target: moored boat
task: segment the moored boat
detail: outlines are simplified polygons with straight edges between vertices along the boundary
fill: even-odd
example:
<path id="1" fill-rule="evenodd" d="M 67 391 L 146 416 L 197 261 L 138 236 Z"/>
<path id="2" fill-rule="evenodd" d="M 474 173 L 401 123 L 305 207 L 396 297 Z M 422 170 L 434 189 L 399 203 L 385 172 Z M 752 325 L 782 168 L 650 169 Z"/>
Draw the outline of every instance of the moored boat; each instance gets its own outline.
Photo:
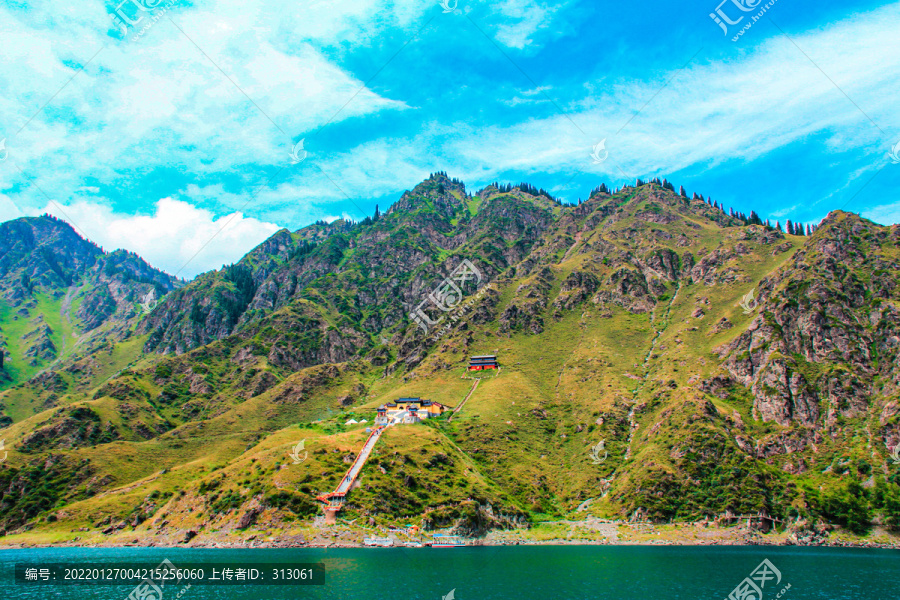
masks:
<path id="1" fill-rule="evenodd" d="M 439 534 L 433 534 L 433 540 L 431 543 L 431 547 L 435 548 L 450 547 L 457 547 L 466 546 L 466 540 L 462 536 Z"/>
<path id="2" fill-rule="evenodd" d="M 388 547 L 393 546 L 393 539 L 388 537 L 378 538 L 380 537 L 366 537 L 363 541 L 364 545 L 369 546 Z"/>

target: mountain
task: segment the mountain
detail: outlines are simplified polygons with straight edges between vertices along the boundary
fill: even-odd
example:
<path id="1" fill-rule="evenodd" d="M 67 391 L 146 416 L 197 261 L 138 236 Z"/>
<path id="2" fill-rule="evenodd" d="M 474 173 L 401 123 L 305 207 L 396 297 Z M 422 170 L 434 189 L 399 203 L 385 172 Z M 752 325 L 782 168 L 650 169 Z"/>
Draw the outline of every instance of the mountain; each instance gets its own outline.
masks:
<path id="1" fill-rule="evenodd" d="M 889 451 L 900 444 L 898 392 L 898 227 L 883 227 L 849 213 L 833 211 L 818 227 L 788 232 L 682 192 L 665 181 L 641 182 L 614 192 L 602 186 L 577 205 L 564 205 L 531 185 L 492 185 L 471 194 L 461 182 L 439 172 L 403 195 L 388 211 L 357 223 L 343 221 L 278 232 L 239 261 L 170 290 L 146 316 L 122 318 L 105 344 L 75 355 L 0 396 L 11 424 L 0 433 L 10 454 L 0 469 L 0 519 L 12 540 L 82 539 L 83 544 L 130 538 L 159 544 L 198 540 L 239 541 L 255 530 L 284 539 L 308 538 L 320 509 L 314 497 L 333 490 L 367 437 L 366 426 L 380 404 L 412 395 L 464 409 L 420 424 L 390 427 L 382 436 L 340 514 L 372 525 L 416 524 L 478 536 L 492 529 L 515 529 L 577 514 L 665 522 L 761 514 L 790 523 L 796 533 L 839 527 L 864 536 L 900 529 L 900 477 Z M 469 355 L 497 354 L 501 371 L 474 375 L 465 370 Z M 82 294 L 108 284 L 82 276 Z M 288 460 L 296 447 L 307 449 L 308 459 Z"/>
<path id="2" fill-rule="evenodd" d="M 104 344 L 126 339 L 142 312 L 141 302 L 147 307 L 179 284 L 173 277 L 153 268 L 135 254 L 121 250 L 109 253 L 78 235 L 70 225 L 50 215 L 35 218 L 22 218 L 0 224 L 0 346 L 3 350 L 2 372 L 3 388 L 19 384 L 73 357 L 89 354 Z"/>

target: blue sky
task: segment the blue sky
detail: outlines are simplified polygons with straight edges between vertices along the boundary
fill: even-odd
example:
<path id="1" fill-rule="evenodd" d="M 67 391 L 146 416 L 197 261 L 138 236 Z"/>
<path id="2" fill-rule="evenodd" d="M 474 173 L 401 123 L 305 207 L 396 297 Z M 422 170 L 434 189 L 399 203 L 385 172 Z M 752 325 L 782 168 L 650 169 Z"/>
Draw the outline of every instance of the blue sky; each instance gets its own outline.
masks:
<path id="1" fill-rule="evenodd" d="M 888 155 L 900 139 L 900 3 L 735 0 L 674 2 L 510 1 L 449 3 L 447 13 L 438 2 L 359 0 L 329 2 L 128 0 L 6 3 L 1 7 L 0 122 L 0 220 L 51 211 L 108 249 L 128 248 L 169 272 L 188 277 L 235 260 L 282 226 L 295 230 L 318 219 L 361 218 L 387 206 L 433 171 L 444 170 L 475 190 L 493 181 L 527 181 L 574 202 L 602 182 L 615 187 L 658 175 L 741 211 L 755 210 L 765 217 L 817 222 L 831 210 L 845 208 L 883 223 L 900 222 L 900 167 Z M 609 155 L 602 163 L 591 160 L 591 149 L 603 139 Z M 717 10 L 734 24 L 724 33 L 709 15 Z M 291 148 L 302 139 L 307 156 L 292 165 Z"/>

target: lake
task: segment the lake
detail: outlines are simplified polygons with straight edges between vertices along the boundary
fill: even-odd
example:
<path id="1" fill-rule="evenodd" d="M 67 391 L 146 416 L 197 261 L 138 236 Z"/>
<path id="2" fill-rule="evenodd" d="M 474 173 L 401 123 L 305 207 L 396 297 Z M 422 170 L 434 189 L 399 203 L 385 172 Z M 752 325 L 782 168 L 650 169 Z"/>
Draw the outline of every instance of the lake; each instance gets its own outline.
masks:
<path id="1" fill-rule="evenodd" d="M 414 599 L 443 600 L 452 591 L 454 600 L 554 600 L 558 599 L 673 600 L 722 600 L 755 572 L 751 582 L 762 583 L 762 600 L 894 600 L 900 598 L 900 550 L 803 547 L 565 546 L 512 546 L 508 547 L 328 549 L 312 548 L 282 549 L 193 549 L 189 548 L 35 549 L 0 551 L 0 598 L 7 600 L 87 599 L 124 600 L 136 586 L 15 582 L 13 575 L 15 564 L 76 563 L 87 566 L 118 563 L 140 563 L 155 568 L 164 558 L 177 565 L 192 563 L 225 563 L 238 567 L 258 563 L 321 563 L 326 567 L 324 585 L 196 585 L 170 584 L 163 589 L 163 600 L 273 600 L 305 598 L 337 600 L 410 600 Z M 756 569 L 767 558 L 772 568 Z M 741 600 L 760 600 L 754 594 Z"/>

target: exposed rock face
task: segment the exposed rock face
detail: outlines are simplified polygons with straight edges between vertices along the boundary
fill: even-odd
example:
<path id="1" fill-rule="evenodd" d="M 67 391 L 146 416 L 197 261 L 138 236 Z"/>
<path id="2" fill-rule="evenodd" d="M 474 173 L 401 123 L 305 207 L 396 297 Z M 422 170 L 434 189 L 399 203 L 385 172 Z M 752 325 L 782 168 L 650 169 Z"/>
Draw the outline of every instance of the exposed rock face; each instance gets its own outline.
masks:
<path id="1" fill-rule="evenodd" d="M 114 429 L 102 423 L 98 414 L 86 407 L 80 407 L 70 410 L 63 419 L 41 428 L 31 433 L 23 440 L 21 450 L 27 452 L 36 452 L 42 450 L 52 449 L 56 450 L 76 447 L 111 441 L 118 436 Z"/>
<path id="2" fill-rule="evenodd" d="M 681 271 L 681 258 L 673 250 L 667 249 L 654 251 L 645 261 L 645 267 L 651 271 L 654 275 L 671 282 L 677 281 L 680 277 Z"/>
<path id="3" fill-rule="evenodd" d="M 247 397 L 250 398 L 255 397 L 263 393 L 278 383 L 278 378 L 270 372 L 265 371 L 254 375 L 247 388 Z"/>
<path id="4" fill-rule="evenodd" d="M 581 271 L 577 271 L 570 274 L 562 284 L 559 294 L 553 304 L 558 308 L 569 310 L 588 299 L 597 291 L 600 283 L 596 275 L 590 272 Z"/>
<path id="5" fill-rule="evenodd" d="M 245 529 L 255 523 L 257 518 L 261 514 L 262 510 L 260 507 L 254 507 L 247 510 L 240 518 L 237 525 L 239 529 Z"/>
<path id="6" fill-rule="evenodd" d="M 56 357 L 57 353 L 56 345 L 52 341 L 53 331 L 47 324 L 41 324 L 36 328 L 25 334 L 22 338 L 28 345 L 26 350 L 24 356 L 32 359 L 29 364 L 36 366 Z"/>
<path id="7" fill-rule="evenodd" d="M 897 353 L 900 340 L 900 326 L 895 309 L 884 301 L 897 301 L 896 283 L 886 274 L 899 268 L 891 249 L 895 244 L 887 229 L 843 213 L 832 213 L 822 224 L 815 239 L 798 251 L 782 269 L 760 282 L 758 314 L 745 332 L 718 350 L 726 368 L 737 381 L 751 389 L 755 398 L 754 406 L 761 418 L 785 425 L 793 422 L 812 427 L 824 420 L 830 426 L 838 416 L 853 417 L 866 413 L 875 392 L 875 377 L 880 376 L 891 382 L 889 387 L 896 390 L 898 382 Z M 867 278 L 877 284 L 866 284 Z"/>
<path id="8" fill-rule="evenodd" d="M 502 332 L 523 331 L 535 334 L 542 333 L 544 324 L 542 316 L 543 310 L 547 307 L 552 273 L 547 269 L 543 269 L 534 276 L 519 286 L 516 292 L 516 300 L 506 308 L 500 318 L 500 326 Z"/>
<path id="9" fill-rule="evenodd" d="M 823 442 L 823 438 L 820 432 L 807 429 L 802 429 L 784 433 L 771 435 L 759 441 L 755 453 L 758 458 L 767 458 L 779 455 L 797 453 L 802 451 L 809 445 L 819 444 Z"/>
<path id="10" fill-rule="evenodd" d="M 766 362 L 751 382 L 751 389 L 757 399 L 755 406 L 764 421 L 773 420 L 781 424 L 787 424 L 793 419 L 810 426 L 820 418 L 816 396 L 809 389 L 809 384 L 802 375 L 796 372 L 791 372 L 785 360 L 775 359 Z"/>
<path id="11" fill-rule="evenodd" d="M 606 283 L 613 290 L 605 290 L 598 293 L 593 300 L 598 304 L 619 306 L 637 314 L 648 312 L 655 303 L 650 293 L 647 281 L 640 271 L 622 267 L 611 275 Z"/>

